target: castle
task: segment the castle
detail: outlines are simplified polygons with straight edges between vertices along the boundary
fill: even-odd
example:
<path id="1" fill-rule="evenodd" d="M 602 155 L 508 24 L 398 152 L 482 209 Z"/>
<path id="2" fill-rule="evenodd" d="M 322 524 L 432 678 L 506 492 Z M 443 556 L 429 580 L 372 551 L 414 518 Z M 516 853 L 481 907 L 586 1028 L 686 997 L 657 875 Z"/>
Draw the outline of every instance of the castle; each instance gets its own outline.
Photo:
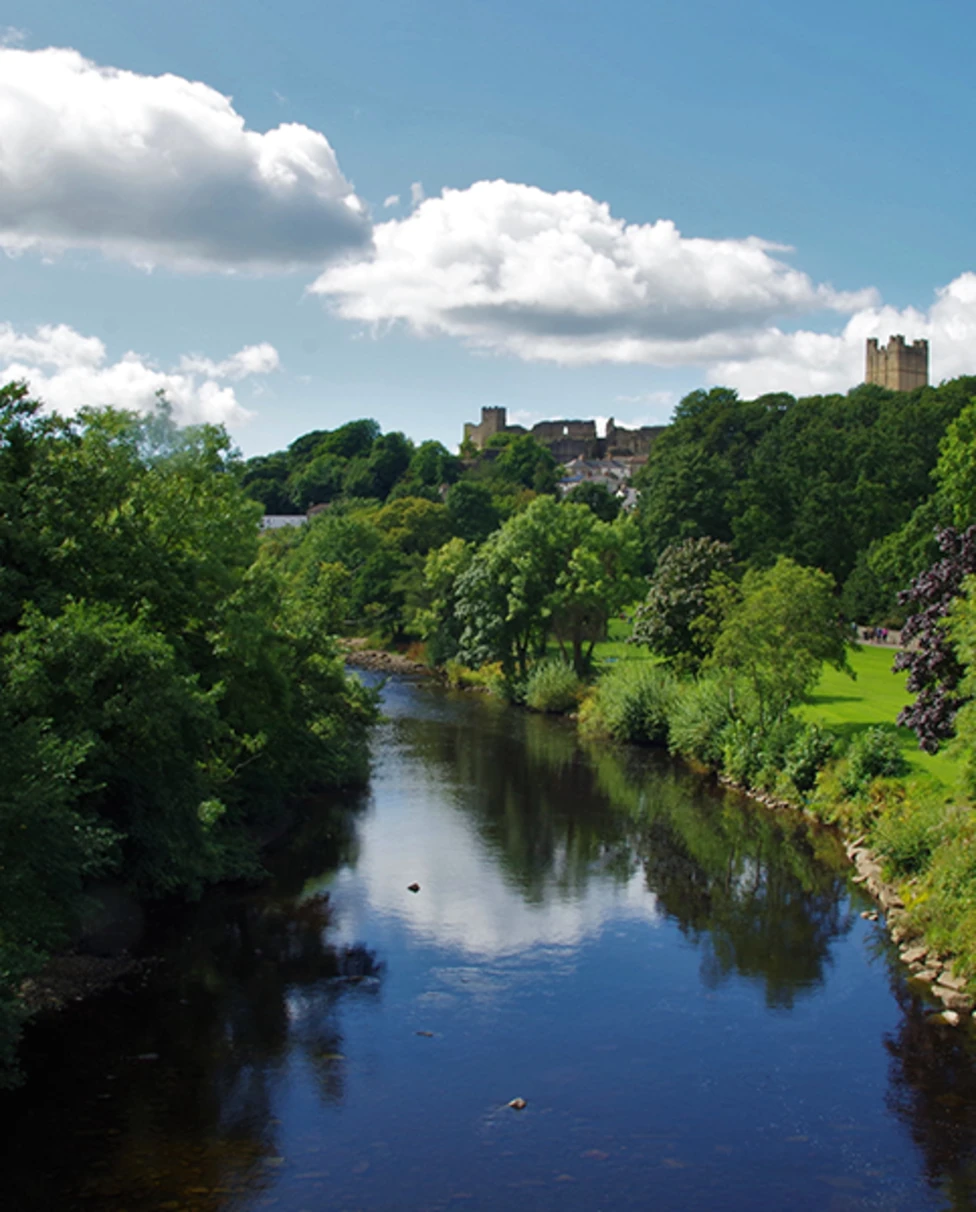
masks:
<path id="1" fill-rule="evenodd" d="M 483 450 L 491 438 L 499 434 L 529 435 L 550 450 L 557 461 L 564 464 L 576 460 L 624 458 L 639 464 L 645 460 L 655 439 L 665 430 L 666 426 L 647 426 L 631 429 L 616 425 L 613 418 L 608 419 L 605 436 L 599 438 L 595 420 L 552 420 L 537 422 L 530 430 L 518 424 L 508 424 L 506 407 L 482 407 L 480 423 L 464 423 L 464 442 Z M 896 391 L 908 392 L 928 385 L 929 348 L 927 339 L 918 339 L 908 346 L 902 334 L 891 335 L 886 346 L 880 346 L 877 338 L 867 339 L 865 381 Z"/>
<path id="2" fill-rule="evenodd" d="M 878 338 L 869 338 L 866 343 L 866 366 L 865 381 L 898 391 L 909 391 L 928 385 L 928 368 L 929 358 L 928 341 L 924 339 L 915 340 L 911 346 L 907 345 L 902 334 L 890 336 L 888 345 L 879 348 Z"/>
<path id="3" fill-rule="evenodd" d="M 520 425 L 508 425 L 506 407 L 482 407 L 480 423 L 467 422 L 464 426 L 464 442 L 471 442 L 477 449 L 483 449 L 491 437 L 502 433 L 518 435 L 530 434 L 535 440 L 548 447 L 558 462 L 564 463 L 576 458 L 593 459 L 619 456 L 646 457 L 655 438 L 664 430 L 665 426 L 649 426 L 633 429 L 617 426 L 612 417 L 608 421 L 605 436 L 601 438 L 597 434 L 596 422 L 592 420 L 555 420 L 538 422 L 529 430 Z"/>

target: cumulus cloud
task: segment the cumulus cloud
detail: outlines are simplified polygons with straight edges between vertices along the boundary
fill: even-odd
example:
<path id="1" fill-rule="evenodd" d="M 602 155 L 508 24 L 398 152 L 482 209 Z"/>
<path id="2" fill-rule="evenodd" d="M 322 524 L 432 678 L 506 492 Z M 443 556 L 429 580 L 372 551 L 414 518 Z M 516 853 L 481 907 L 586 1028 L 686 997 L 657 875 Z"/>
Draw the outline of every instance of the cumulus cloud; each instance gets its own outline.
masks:
<path id="1" fill-rule="evenodd" d="M 426 196 L 423 184 L 418 181 L 411 184 L 410 189 L 411 199 L 411 203 L 414 207 L 418 206 L 424 201 Z"/>
<path id="2" fill-rule="evenodd" d="M 400 196 L 397 194 L 393 194 L 385 197 L 383 204 L 384 209 L 388 209 L 400 205 Z"/>
<path id="3" fill-rule="evenodd" d="M 816 283 L 775 254 L 789 251 L 757 238 L 715 240 L 684 237 L 670 220 L 630 225 L 612 215 L 608 206 L 580 192 L 552 192 L 499 180 L 481 182 L 422 201 L 409 216 L 376 226 L 372 256 L 328 267 L 310 289 L 329 298 L 340 315 L 372 325 L 400 321 L 419 334 L 449 334 L 477 347 L 512 353 L 525 359 L 581 364 L 605 361 L 672 365 L 712 361 L 737 356 L 779 317 L 829 309 L 845 312 L 876 303 L 874 291 L 846 294 Z"/>
<path id="4" fill-rule="evenodd" d="M 783 389 L 800 395 L 846 390 L 864 379 L 865 339 L 876 336 L 884 343 L 892 333 L 903 333 L 909 341 L 928 338 L 931 352 L 930 378 L 934 381 L 976 371 L 976 273 L 965 272 L 937 291 L 935 299 L 928 311 L 879 305 L 856 310 L 838 335 L 807 330 L 784 332 L 774 327 L 756 336 L 748 349 L 710 365 L 709 380 L 737 388 L 743 395 L 752 396 Z"/>
<path id="5" fill-rule="evenodd" d="M 206 85 L 169 74 L 153 77 L 96 65 L 70 49 L 26 50 L 0 45 L 0 247 L 12 252 L 35 247 L 47 252 L 76 248 L 94 249 L 141 264 L 181 268 L 277 270 L 317 264 L 369 245 L 370 223 L 366 208 L 342 173 L 332 147 L 322 133 L 292 122 L 262 133 L 249 130 L 229 99 Z"/>
<path id="6" fill-rule="evenodd" d="M 200 357 L 184 358 L 176 370 L 163 370 L 135 352 L 128 352 L 112 363 L 101 339 L 83 335 L 67 325 L 43 325 L 30 334 L 18 332 L 10 324 L 0 324 L 0 382 L 27 379 L 33 394 L 63 415 L 72 415 L 82 407 L 111 406 L 144 412 L 154 408 L 158 391 L 164 392 L 173 409 L 175 419 L 182 424 L 206 422 L 235 424 L 253 415 L 241 405 L 228 382 L 269 373 L 279 366 L 278 352 L 268 344 L 246 347 L 219 363 Z"/>

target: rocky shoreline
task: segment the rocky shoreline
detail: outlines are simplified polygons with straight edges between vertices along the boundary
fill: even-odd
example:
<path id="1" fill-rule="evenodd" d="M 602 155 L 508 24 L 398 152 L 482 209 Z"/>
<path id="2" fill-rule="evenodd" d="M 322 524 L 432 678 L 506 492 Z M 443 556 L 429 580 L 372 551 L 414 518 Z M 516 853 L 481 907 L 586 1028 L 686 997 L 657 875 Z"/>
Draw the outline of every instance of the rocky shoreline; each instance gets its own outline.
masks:
<path id="1" fill-rule="evenodd" d="M 931 1021 L 957 1027 L 968 1017 L 976 1018 L 976 998 L 970 993 L 968 979 L 953 972 L 953 956 L 939 951 L 926 943 L 919 928 L 912 923 L 903 899 L 897 887 L 883 879 L 883 868 L 881 858 L 866 846 L 864 837 L 845 842 L 845 853 L 857 871 L 852 882 L 867 891 L 879 905 L 879 911 L 866 911 L 862 916 L 882 924 L 899 950 L 899 957 L 908 969 L 910 979 L 926 987 L 943 1004 L 943 1011 L 934 1010 L 929 1016 Z M 719 782 L 744 794 L 767 807 L 810 814 L 793 803 L 742 786 L 720 775 Z"/>
<path id="2" fill-rule="evenodd" d="M 345 662 L 352 667 L 382 674 L 394 674 L 431 677 L 435 675 L 428 665 L 397 653 L 365 647 L 366 641 L 353 639 L 341 643 L 341 648 Z"/>

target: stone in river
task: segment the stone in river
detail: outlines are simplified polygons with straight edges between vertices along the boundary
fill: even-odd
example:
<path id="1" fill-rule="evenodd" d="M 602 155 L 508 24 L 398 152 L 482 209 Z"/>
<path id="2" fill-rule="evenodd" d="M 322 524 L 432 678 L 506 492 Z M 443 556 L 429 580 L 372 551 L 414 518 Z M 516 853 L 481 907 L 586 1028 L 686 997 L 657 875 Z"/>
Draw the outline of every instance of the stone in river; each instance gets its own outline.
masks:
<path id="1" fill-rule="evenodd" d="M 407 886 L 407 890 L 413 892 L 411 893 L 416 893 L 420 891 L 420 887 L 419 883 L 415 882 Z"/>
<path id="2" fill-rule="evenodd" d="M 511 1108 L 518 1110 L 524 1109 L 527 1105 L 526 1100 L 520 1097 L 515 1097 L 507 1105 Z"/>
<path id="3" fill-rule="evenodd" d="M 900 953 L 900 957 L 904 963 L 911 964 L 923 960 L 929 953 L 929 948 L 923 945 L 917 945 L 903 949 Z"/>

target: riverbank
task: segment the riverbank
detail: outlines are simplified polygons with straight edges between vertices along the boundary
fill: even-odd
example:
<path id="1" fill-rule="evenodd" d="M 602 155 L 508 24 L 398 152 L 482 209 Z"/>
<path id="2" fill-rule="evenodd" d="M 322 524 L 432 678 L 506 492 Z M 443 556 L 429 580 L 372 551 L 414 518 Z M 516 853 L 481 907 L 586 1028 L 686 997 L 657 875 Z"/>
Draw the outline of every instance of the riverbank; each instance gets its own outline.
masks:
<path id="1" fill-rule="evenodd" d="M 432 677 L 438 673 L 428 665 L 399 653 L 368 647 L 369 640 L 357 637 L 340 641 L 340 649 L 346 664 L 354 668 L 382 674 Z"/>

